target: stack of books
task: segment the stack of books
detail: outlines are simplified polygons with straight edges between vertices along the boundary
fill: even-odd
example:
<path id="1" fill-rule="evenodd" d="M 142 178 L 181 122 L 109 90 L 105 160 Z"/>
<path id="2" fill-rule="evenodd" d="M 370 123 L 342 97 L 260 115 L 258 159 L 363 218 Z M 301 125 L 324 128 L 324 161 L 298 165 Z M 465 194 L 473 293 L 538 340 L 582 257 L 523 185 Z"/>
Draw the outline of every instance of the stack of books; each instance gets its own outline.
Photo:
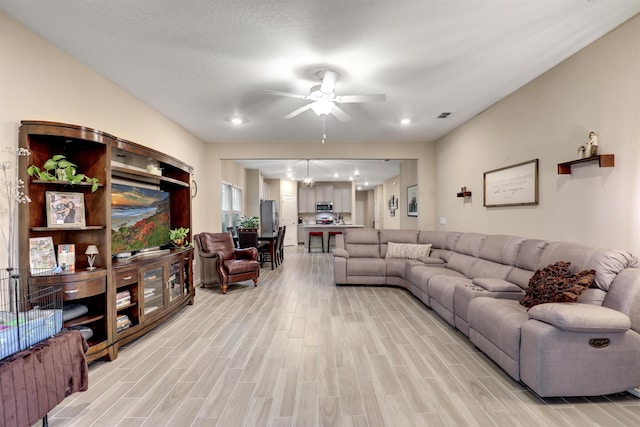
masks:
<path id="1" fill-rule="evenodd" d="M 144 296 L 145 300 L 147 300 L 153 297 L 155 293 L 155 288 L 144 288 Z"/>
<path id="2" fill-rule="evenodd" d="M 126 314 L 124 314 L 117 317 L 117 332 L 121 332 L 131 326 L 131 322 L 129 318 Z"/>
<path id="3" fill-rule="evenodd" d="M 131 301 L 131 297 L 129 289 L 124 291 L 118 292 L 116 295 L 116 308 L 119 309 L 127 306 L 130 305 Z"/>

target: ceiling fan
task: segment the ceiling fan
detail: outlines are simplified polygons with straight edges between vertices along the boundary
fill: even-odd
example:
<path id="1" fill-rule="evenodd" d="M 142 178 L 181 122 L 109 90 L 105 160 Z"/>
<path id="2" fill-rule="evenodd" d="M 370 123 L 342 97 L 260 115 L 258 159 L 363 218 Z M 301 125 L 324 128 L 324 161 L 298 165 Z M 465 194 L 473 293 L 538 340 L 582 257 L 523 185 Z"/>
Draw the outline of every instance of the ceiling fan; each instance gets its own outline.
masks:
<path id="1" fill-rule="evenodd" d="M 293 93 L 269 90 L 263 91 L 268 94 L 295 98 L 307 100 L 311 102 L 303 106 L 284 116 L 285 119 L 290 119 L 310 109 L 323 118 L 329 114 L 333 114 L 339 121 L 346 122 L 352 118 L 335 104 L 348 103 L 379 102 L 387 100 L 385 94 L 340 95 L 335 95 L 335 86 L 339 76 L 337 72 L 329 70 L 325 70 L 317 74 L 321 80 L 321 84 L 311 87 L 309 95 L 302 95 Z"/>

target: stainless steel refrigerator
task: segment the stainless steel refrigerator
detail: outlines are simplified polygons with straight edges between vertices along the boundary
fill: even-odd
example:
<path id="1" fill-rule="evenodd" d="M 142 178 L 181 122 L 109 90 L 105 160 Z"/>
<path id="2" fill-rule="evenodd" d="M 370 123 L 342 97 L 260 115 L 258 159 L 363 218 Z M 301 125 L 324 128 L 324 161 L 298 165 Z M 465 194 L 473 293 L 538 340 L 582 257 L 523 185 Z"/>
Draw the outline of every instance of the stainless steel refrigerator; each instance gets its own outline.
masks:
<path id="1" fill-rule="evenodd" d="M 262 200 L 260 203 L 260 230 L 262 233 L 275 232 L 278 230 L 279 222 L 278 214 L 275 200 Z"/>

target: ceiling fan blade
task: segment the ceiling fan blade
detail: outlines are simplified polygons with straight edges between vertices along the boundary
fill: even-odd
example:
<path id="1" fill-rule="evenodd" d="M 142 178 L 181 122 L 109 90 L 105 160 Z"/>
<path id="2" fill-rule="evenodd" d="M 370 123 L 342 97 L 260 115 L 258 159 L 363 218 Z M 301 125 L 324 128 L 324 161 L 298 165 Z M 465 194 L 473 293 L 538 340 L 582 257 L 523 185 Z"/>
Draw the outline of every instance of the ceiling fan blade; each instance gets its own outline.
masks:
<path id="1" fill-rule="evenodd" d="M 293 93 L 279 91 L 269 90 L 265 90 L 267 89 L 263 90 L 264 93 L 272 95 L 289 97 L 301 99 L 307 99 L 308 97 L 309 96 L 303 95 L 301 95 Z"/>
<path id="2" fill-rule="evenodd" d="M 335 102 L 342 103 L 350 103 L 373 102 L 379 102 L 386 101 L 386 94 L 364 94 L 362 95 L 348 95 L 336 96 L 334 99 Z"/>
<path id="3" fill-rule="evenodd" d="M 322 79 L 321 85 L 320 89 L 322 93 L 326 94 L 330 94 L 334 92 L 336 81 L 337 83 L 338 75 L 335 71 L 326 70 Z"/>
<path id="4" fill-rule="evenodd" d="M 336 105 L 335 105 L 332 110 L 331 112 L 336 118 L 342 122 L 346 122 L 352 119 L 351 118 L 351 117 Z"/>
<path id="5" fill-rule="evenodd" d="M 294 117 L 304 112 L 310 108 L 311 104 L 308 104 L 304 106 L 300 108 L 299 108 L 288 114 L 283 117 L 285 119 L 289 119 Z"/>

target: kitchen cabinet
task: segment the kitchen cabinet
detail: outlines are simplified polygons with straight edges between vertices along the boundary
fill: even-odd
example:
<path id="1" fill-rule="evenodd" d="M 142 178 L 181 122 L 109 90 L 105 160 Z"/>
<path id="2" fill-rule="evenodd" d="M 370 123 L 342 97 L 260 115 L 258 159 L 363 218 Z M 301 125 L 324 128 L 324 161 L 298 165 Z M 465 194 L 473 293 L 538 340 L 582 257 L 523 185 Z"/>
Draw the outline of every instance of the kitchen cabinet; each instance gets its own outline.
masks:
<path id="1" fill-rule="evenodd" d="M 312 188 L 301 187 L 299 190 L 298 205 L 298 211 L 301 213 L 315 213 L 316 190 Z"/>
<path id="2" fill-rule="evenodd" d="M 315 193 L 315 202 L 332 202 L 334 196 L 333 192 L 334 190 L 333 185 L 320 185 L 316 184 Z"/>
<path id="3" fill-rule="evenodd" d="M 339 213 L 351 213 L 352 209 L 352 198 L 351 200 L 352 193 L 350 188 L 334 188 L 333 194 L 334 212 Z"/>

